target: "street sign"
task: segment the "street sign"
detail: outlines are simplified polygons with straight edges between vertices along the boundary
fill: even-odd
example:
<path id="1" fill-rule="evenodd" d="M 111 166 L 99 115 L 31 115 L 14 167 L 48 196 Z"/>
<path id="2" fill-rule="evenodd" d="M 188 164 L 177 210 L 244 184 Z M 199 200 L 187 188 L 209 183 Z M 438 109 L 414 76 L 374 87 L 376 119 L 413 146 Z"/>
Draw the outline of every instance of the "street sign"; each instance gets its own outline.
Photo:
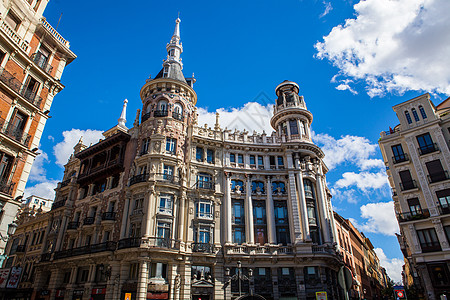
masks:
<path id="1" fill-rule="evenodd" d="M 125 293 L 125 297 L 124 300 L 131 300 L 131 297 L 132 293 Z"/>
<path id="2" fill-rule="evenodd" d="M 321 292 L 316 292 L 316 300 L 327 300 L 327 293 L 323 291 Z"/>
<path id="3" fill-rule="evenodd" d="M 351 289 L 353 281 L 353 277 L 351 272 L 349 268 L 345 266 L 342 266 L 339 271 L 338 274 L 338 282 L 341 287 L 346 291 L 348 291 Z"/>

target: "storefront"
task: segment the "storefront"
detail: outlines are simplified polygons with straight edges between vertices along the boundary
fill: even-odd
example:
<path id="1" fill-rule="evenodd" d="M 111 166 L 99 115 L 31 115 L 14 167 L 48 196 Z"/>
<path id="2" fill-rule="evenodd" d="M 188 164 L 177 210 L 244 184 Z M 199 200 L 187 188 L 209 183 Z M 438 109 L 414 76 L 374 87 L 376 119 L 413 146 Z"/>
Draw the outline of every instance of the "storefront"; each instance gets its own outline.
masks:
<path id="1" fill-rule="evenodd" d="M 91 298 L 91 300 L 105 300 L 106 291 L 106 287 L 96 287 L 92 289 Z"/>
<path id="2" fill-rule="evenodd" d="M 75 290 L 73 291 L 73 295 L 72 299 L 75 300 L 82 300 L 84 291 L 85 290 L 81 289 L 79 290 Z"/>

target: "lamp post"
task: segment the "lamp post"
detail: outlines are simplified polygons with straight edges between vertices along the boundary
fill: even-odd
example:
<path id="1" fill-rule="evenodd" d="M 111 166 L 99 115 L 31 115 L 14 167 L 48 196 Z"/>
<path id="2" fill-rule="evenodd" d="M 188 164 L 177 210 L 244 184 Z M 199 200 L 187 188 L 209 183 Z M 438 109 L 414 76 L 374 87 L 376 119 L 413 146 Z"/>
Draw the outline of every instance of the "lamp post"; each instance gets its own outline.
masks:
<path id="1" fill-rule="evenodd" d="M 18 226 L 14 221 L 8 225 L 7 234 L 7 236 L 3 236 L 0 232 L 0 237 L 1 241 L 7 243 L 9 239 L 13 236 Z M 2 265 L 7 256 L 6 255 L 7 245 L 9 244 L 6 244 L 4 249 L 4 253 L 0 255 L 0 266 Z"/>
<path id="2" fill-rule="evenodd" d="M 232 282 L 230 281 L 238 280 L 238 284 L 239 296 L 242 296 L 242 289 L 241 282 L 246 280 L 249 281 L 249 285 L 251 283 L 251 279 L 253 275 L 253 269 L 250 268 L 248 271 L 248 276 L 242 274 L 242 265 L 240 261 L 238 261 L 237 264 L 237 268 L 238 272 L 232 276 L 227 280 L 227 283 Z M 228 278 L 230 275 L 230 268 L 226 268 L 225 273 L 225 274 Z M 253 295 L 253 291 L 250 285 L 250 295 Z"/>

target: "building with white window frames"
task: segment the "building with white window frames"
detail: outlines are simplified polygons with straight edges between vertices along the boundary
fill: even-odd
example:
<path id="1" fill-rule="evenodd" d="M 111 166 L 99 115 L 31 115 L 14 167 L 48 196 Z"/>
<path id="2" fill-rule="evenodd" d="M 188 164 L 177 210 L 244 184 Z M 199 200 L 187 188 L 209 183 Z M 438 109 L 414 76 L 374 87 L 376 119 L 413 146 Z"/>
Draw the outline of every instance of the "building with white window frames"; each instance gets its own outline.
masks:
<path id="1" fill-rule="evenodd" d="M 405 269 L 410 271 L 415 285 L 424 295 L 428 299 L 437 299 L 441 295 L 448 292 L 450 285 L 449 261 L 450 249 L 450 178 L 448 174 L 450 163 L 449 141 L 450 137 L 450 100 L 448 99 L 436 106 L 430 101 L 430 94 L 425 94 L 397 105 L 393 107 L 401 124 L 386 132 L 381 132 L 381 138 L 379 142 L 386 166 L 390 184 L 392 188 L 394 203 L 401 234 L 399 240 L 402 251 L 409 266 Z"/>
<path id="2" fill-rule="evenodd" d="M 159 74 L 145 83 L 141 90 L 142 109 L 130 130 L 124 127 L 125 105 L 118 126 L 105 132 L 105 139 L 87 148 L 80 142 L 66 168 L 65 177 L 75 174 L 68 187 L 58 187 L 56 206 L 50 213 L 57 225 L 48 229 L 49 241 L 42 256 L 35 287 L 35 291 L 48 291 L 51 296 L 64 294 L 64 299 L 90 299 L 122 299 L 129 293 L 136 299 L 236 299 L 239 294 L 258 294 L 264 299 L 315 299 L 315 291 L 326 291 L 329 299 L 344 299 L 338 287 L 336 273 L 342 263 L 335 249 L 334 224 L 330 193 L 326 186 L 327 168 L 323 162 L 324 153 L 312 142 L 310 128 L 313 116 L 309 111 L 296 83 L 285 81 L 277 86 L 274 114 L 271 120 L 273 134 L 241 132 L 221 129 L 218 117 L 214 128 L 198 126 L 196 108 L 197 96 L 193 88 L 195 78 L 185 78 L 182 73 L 180 31 L 178 18 L 174 33 L 167 47 L 167 57 Z M 240 271 L 249 279 L 239 282 L 234 275 Z M 108 209 L 111 200 L 116 203 L 113 210 Z"/>

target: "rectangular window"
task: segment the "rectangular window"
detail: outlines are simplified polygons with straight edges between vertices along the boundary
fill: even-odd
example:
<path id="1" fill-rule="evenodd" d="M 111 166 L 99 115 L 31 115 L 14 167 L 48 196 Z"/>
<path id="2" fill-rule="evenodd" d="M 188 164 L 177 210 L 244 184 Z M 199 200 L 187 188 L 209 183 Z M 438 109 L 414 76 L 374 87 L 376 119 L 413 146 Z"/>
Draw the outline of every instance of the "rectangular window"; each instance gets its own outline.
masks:
<path id="1" fill-rule="evenodd" d="M 171 224 L 167 222 L 158 222 L 157 225 L 157 237 L 161 239 L 170 239 L 170 226 Z"/>
<path id="2" fill-rule="evenodd" d="M 428 252 L 441 251 L 441 247 L 434 228 L 428 228 L 430 229 L 417 230 L 417 233 L 422 250 L 424 253 Z"/>
<path id="3" fill-rule="evenodd" d="M 6 183 L 7 183 L 13 163 L 14 159 L 13 157 L 1 152 L 0 153 L 0 188 L 4 189 L 3 188 Z"/>
<path id="4" fill-rule="evenodd" d="M 174 171 L 174 166 L 164 164 L 164 170 L 163 179 L 166 180 L 171 180 L 173 179 Z"/>
<path id="5" fill-rule="evenodd" d="M 234 153 L 230 153 L 230 161 L 231 163 L 235 163 L 236 162 L 236 158 Z"/>
<path id="6" fill-rule="evenodd" d="M 279 156 L 277 157 L 278 161 L 277 159 L 278 164 L 278 168 L 284 168 L 284 161 L 282 156 Z"/>
<path id="7" fill-rule="evenodd" d="M 407 161 L 407 160 L 406 156 L 404 152 L 401 144 L 391 146 L 393 154 L 393 159 L 394 163 L 398 163 L 402 162 Z"/>
<path id="8" fill-rule="evenodd" d="M 270 167 L 271 169 L 275 169 L 276 168 L 275 157 L 276 156 L 271 156 L 269 157 Z"/>
<path id="9" fill-rule="evenodd" d="M 415 182 L 412 178 L 411 174 L 409 170 L 404 170 L 406 171 L 400 171 L 399 174 L 401 181 L 400 186 L 402 191 L 407 190 L 413 189 L 417 187 Z"/>
<path id="10" fill-rule="evenodd" d="M 138 278 L 139 264 L 140 263 L 132 263 L 130 264 L 129 275 L 129 279 L 136 279 Z"/>
<path id="11" fill-rule="evenodd" d="M 437 151 L 437 148 L 433 142 L 433 141 L 429 133 L 427 133 L 416 137 L 419 147 L 419 153 L 422 155 L 436 151 Z"/>
<path id="12" fill-rule="evenodd" d="M 167 264 L 159 263 L 151 263 L 149 275 L 150 279 L 162 279 L 166 280 L 167 278 Z"/>
<path id="13" fill-rule="evenodd" d="M 37 94 L 40 84 L 36 79 L 29 75 L 21 92 L 22 95 L 27 99 L 31 101 L 34 101 L 36 98 Z"/>
<path id="14" fill-rule="evenodd" d="M 244 204 L 242 200 L 233 200 L 233 204 L 232 202 L 233 208 L 233 223 L 236 224 L 243 224 L 245 223 L 244 212 Z"/>
<path id="15" fill-rule="evenodd" d="M 263 156 L 258 156 L 258 165 L 261 169 L 261 167 L 264 168 L 264 163 Z"/>
<path id="16" fill-rule="evenodd" d="M 148 138 L 142 140 L 141 155 L 147 154 L 148 152 L 150 141 L 150 139 Z"/>
<path id="17" fill-rule="evenodd" d="M 207 202 L 201 201 L 197 203 L 197 216 L 198 218 L 211 219 L 213 218 L 212 211 L 212 207 L 211 202 Z"/>
<path id="18" fill-rule="evenodd" d="M 244 163 L 243 156 L 242 154 L 238 154 L 238 162 L 239 164 L 243 164 Z"/>
<path id="19" fill-rule="evenodd" d="M 287 207 L 287 205 L 285 201 L 274 201 L 274 207 L 275 213 L 274 211 L 275 217 L 275 224 L 278 225 L 284 225 L 288 224 Z"/>
<path id="20" fill-rule="evenodd" d="M 161 195 L 160 195 L 158 211 L 160 213 L 168 215 L 172 215 L 172 210 L 173 204 L 172 197 L 171 195 L 163 194 Z"/>
<path id="21" fill-rule="evenodd" d="M 199 147 L 196 147 L 196 160 L 200 162 L 203 162 L 204 156 L 204 152 L 203 148 Z"/>
<path id="22" fill-rule="evenodd" d="M 245 228 L 241 227 L 233 227 L 233 243 L 241 244 L 245 243 Z"/>
<path id="23" fill-rule="evenodd" d="M 50 55 L 50 51 L 45 48 L 42 44 L 38 51 L 35 55 L 34 57 L 34 61 L 37 65 L 43 69 L 45 69 L 48 63 Z"/>
<path id="24" fill-rule="evenodd" d="M 263 201 L 253 201 L 253 216 L 255 225 L 262 225 L 266 224 L 266 215 L 265 202 Z"/>
<path id="25" fill-rule="evenodd" d="M 448 179 L 448 174 L 443 168 L 440 160 L 439 159 L 428 162 L 425 163 L 429 174 L 428 177 L 429 182 L 432 183 L 442 181 Z"/>
<path id="26" fill-rule="evenodd" d="M 211 149 L 207 149 L 207 162 L 210 163 L 214 163 L 214 151 Z"/>
<path id="27" fill-rule="evenodd" d="M 255 155 L 254 157 L 254 155 L 250 155 L 250 165 L 256 165 Z"/>
<path id="28" fill-rule="evenodd" d="M 175 154 L 176 150 L 176 146 L 177 140 L 173 138 L 166 138 L 166 152 L 173 154 Z"/>
<path id="29" fill-rule="evenodd" d="M 7 14 L 5 18 L 5 22 L 9 25 L 9 27 L 16 31 L 19 27 L 21 23 L 21 21 L 10 9 Z"/>
<path id="30" fill-rule="evenodd" d="M 210 174 L 206 173 L 199 173 L 197 176 L 197 188 L 208 189 L 214 189 L 214 184 L 212 180 L 212 176 Z"/>
<path id="31" fill-rule="evenodd" d="M 298 131 L 297 120 L 289 120 L 290 131 L 291 135 L 298 135 L 299 133 Z"/>
<path id="32" fill-rule="evenodd" d="M 450 211 L 450 189 L 444 189 L 446 190 L 437 191 L 436 193 L 440 207 L 441 212 L 444 213 L 449 213 Z"/>
<path id="33" fill-rule="evenodd" d="M 212 228 L 208 227 L 201 226 L 198 231 L 199 231 L 198 236 L 198 242 L 200 243 L 204 243 L 209 244 L 211 241 L 211 229 Z"/>

